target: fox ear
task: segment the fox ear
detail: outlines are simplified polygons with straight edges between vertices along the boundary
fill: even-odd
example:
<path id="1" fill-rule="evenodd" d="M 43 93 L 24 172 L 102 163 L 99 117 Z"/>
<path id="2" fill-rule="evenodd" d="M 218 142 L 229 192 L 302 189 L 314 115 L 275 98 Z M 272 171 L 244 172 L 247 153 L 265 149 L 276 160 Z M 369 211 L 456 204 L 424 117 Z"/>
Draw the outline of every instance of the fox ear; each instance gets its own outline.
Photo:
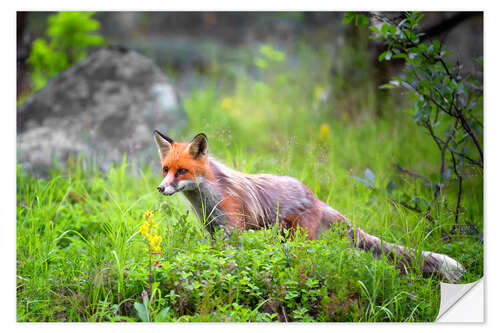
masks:
<path id="1" fill-rule="evenodd" d="M 191 142 L 188 147 L 189 152 L 193 158 L 197 159 L 200 158 L 204 158 L 207 156 L 208 152 L 208 141 L 206 136 L 204 133 L 200 133 L 195 136 Z"/>
<path id="2" fill-rule="evenodd" d="M 160 158 L 163 159 L 169 153 L 172 148 L 172 143 L 173 145 L 174 141 L 168 137 L 156 130 L 152 133 L 154 133 L 154 138 L 158 147 Z"/>

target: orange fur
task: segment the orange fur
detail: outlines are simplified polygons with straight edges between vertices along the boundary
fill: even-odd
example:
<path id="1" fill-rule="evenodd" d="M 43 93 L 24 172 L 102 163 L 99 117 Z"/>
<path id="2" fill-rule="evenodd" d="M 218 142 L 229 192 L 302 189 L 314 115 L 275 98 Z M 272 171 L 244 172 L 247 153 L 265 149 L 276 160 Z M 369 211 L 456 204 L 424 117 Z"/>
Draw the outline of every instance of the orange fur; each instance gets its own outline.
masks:
<path id="1" fill-rule="evenodd" d="M 170 153 L 162 158 L 162 173 L 164 178 L 166 175 L 164 170 L 165 166 L 169 168 L 169 175 L 172 174 L 171 183 L 177 170 L 181 168 L 188 170 L 186 174 L 180 176 L 179 180 L 194 180 L 199 175 L 211 180 L 213 179 L 213 175 L 207 165 L 207 159 L 193 159 L 189 152 L 188 148 L 189 144 L 187 143 L 178 143 L 176 142 L 171 145 L 172 147 Z"/>

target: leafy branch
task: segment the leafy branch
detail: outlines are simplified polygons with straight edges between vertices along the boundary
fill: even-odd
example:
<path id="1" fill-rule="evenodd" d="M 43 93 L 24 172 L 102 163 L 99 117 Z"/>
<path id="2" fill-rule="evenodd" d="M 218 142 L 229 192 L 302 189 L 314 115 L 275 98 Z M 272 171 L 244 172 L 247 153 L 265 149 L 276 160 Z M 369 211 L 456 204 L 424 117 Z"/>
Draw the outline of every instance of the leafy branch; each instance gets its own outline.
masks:
<path id="1" fill-rule="evenodd" d="M 420 23 L 424 15 L 418 12 L 405 13 L 396 19 L 391 19 L 378 15 L 369 15 L 370 19 L 362 13 L 351 13 L 345 14 L 344 23 L 354 22 L 358 25 L 368 25 L 373 34 L 372 39 L 383 41 L 385 49 L 378 57 L 379 61 L 389 61 L 393 59 L 402 59 L 405 63 L 403 74 L 380 86 L 381 89 L 404 88 L 409 92 L 409 100 L 414 102 L 414 108 L 403 110 L 413 115 L 415 123 L 425 129 L 440 152 L 439 178 L 426 177 L 399 167 L 400 171 L 423 180 L 433 188 L 434 201 L 437 206 L 439 196 L 443 195 L 443 188 L 452 181 L 456 182 L 457 199 L 454 213 L 456 226 L 459 222 L 463 197 L 463 182 L 466 169 L 477 168 L 482 176 L 484 157 L 482 144 L 483 132 L 483 97 L 482 82 L 475 78 L 465 77 L 461 74 L 461 66 L 451 66 L 446 57 L 451 53 L 438 40 L 426 41 L 425 34 L 419 31 Z M 476 60 L 482 72 L 482 58 Z"/>

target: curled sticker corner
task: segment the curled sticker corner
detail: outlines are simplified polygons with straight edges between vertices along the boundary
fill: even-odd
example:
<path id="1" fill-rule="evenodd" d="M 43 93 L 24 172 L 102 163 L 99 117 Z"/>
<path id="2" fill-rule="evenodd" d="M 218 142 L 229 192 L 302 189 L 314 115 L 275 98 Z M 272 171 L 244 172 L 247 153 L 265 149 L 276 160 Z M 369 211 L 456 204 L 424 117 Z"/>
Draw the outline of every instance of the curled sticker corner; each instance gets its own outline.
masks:
<path id="1" fill-rule="evenodd" d="M 441 292 L 440 309 L 435 321 L 437 322 L 468 322 L 469 320 L 464 317 L 463 321 L 462 320 L 452 319 L 451 316 L 445 316 L 458 305 L 461 301 L 475 286 L 479 284 L 483 287 L 483 278 L 481 278 L 474 282 L 466 284 L 452 284 L 441 282 L 440 285 Z M 480 309 L 481 313 L 477 314 L 477 304 L 471 304 L 470 306 L 474 309 L 476 309 L 476 314 L 482 318 L 483 318 L 483 311 L 482 303 L 484 299 L 483 294 L 477 301 L 481 302 L 481 306 Z M 484 320 L 476 320 L 472 319 L 471 322 L 482 321 Z"/>

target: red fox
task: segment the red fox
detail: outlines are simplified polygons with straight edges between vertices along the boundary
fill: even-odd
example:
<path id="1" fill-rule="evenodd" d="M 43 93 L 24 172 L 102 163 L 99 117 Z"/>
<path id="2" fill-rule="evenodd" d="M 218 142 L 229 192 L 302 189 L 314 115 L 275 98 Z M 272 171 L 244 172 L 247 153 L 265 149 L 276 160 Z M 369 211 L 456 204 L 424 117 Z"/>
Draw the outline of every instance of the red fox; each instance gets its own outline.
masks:
<path id="1" fill-rule="evenodd" d="M 262 228 L 274 223 L 293 232 L 299 227 L 306 231 L 308 240 L 317 240 L 320 234 L 335 225 L 345 231 L 355 246 L 361 249 L 372 251 L 375 256 L 386 255 L 402 270 L 418 262 L 425 274 L 437 274 L 451 282 L 457 281 L 462 277 L 463 269 L 462 265 L 447 255 L 424 251 L 419 253 L 413 249 L 383 241 L 378 237 L 370 235 L 359 228 L 355 228 L 344 216 L 317 198 L 310 189 L 295 178 L 268 174 L 247 174 L 228 168 L 208 154 L 208 140 L 204 133 L 197 134 L 190 143 L 180 143 L 155 130 L 154 135 L 161 159 L 163 179 L 157 189 L 161 194 L 170 195 L 180 192 L 189 200 L 200 220 L 204 221 L 208 231 L 212 234 L 216 227 L 237 228 L 239 231 Z"/>

